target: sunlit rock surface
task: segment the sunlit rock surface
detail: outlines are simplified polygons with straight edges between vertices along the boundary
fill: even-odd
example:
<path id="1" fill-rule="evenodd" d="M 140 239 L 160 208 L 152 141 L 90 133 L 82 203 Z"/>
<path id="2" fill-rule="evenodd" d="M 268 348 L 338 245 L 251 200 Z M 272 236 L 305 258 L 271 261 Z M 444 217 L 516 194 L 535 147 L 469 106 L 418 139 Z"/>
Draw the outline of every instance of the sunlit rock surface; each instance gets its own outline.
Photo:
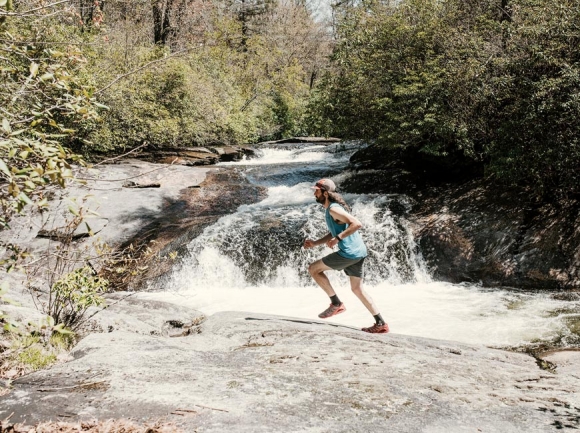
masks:
<path id="1" fill-rule="evenodd" d="M 12 420 L 30 423 L 66 416 L 68 420 L 84 419 L 129 418 L 140 420 L 163 418 L 175 422 L 185 431 L 212 432 L 330 431 L 351 432 L 546 432 L 561 426 L 579 427 L 580 401 L 578 376 L 541 371 L 533 357 L 478 346 L 396 335 L 369 335 L 355 329 L 322 322 L 237 312 L 215 314 L 180 338 L 141 334 L 125 330 L 88 335 L 71 353 L 73 360 L 17 380 L 11 393 L 2 397 L 0 417 L 14 412 Z"/>
<path id="2" fill-rule="evenodd" d="M 542 370 L 534 357 L 460 343 L 424 339 L 393 334 L 375 336 L 347 327 L 322 322 L 238 312 L 221 313 L 205 318 L 202 312 L 179 305 L 141 299 L 138 294 L 120 293 L 109 296 L 109 307 L 92 318 L 86 333 L 90 332 L 73 350 L 69 361 L 16 380 L 8 393 L 0 397 L 0 418 L 13 414 L 10 421 L 31 424 L 41 421 L 122 418 L 145 420 L 167 419 L 180 425 L 184 432 L 334 431 L 353 432 L 541 432 L 580 427 L 579 377 L 577 367 L 577 352 L 558 352 L 545 355 L 550 370 Z M 248 186 L 234 169 L 231 173 L 181 166 L 163 166 L 136 161 L 127 165 L 111 166 L 99 173 L 91 195 L 99 199 L 99 235 L 107 242 L 131 242 L 153 232 L 163 252 L 178 249 L 207 224 L 242 204 L 258 200 L 263 191 Z M 23 223 L 5 235 L 41 250 L 53 239 L 38 237 L 38 226 Z M 435 220 L 450 221 L 465 231 L 452 214 L 455 208 L 441 206 L 435 199 L 427 205 L 451 216 Z M 140 188 L 122 186 L 129 178 L 138 174 Z M 565 241 L 574 242 L 575 231 Z M 164 270 L 155 268 L 154 277 Z"/>

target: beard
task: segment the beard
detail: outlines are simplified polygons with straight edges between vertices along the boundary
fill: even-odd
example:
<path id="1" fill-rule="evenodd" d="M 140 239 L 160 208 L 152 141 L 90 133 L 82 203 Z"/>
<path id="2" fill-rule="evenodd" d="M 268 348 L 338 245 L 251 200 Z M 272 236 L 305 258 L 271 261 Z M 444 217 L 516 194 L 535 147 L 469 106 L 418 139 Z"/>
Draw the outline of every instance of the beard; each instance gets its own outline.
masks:
<path id="1" fill-rule="evenodd" d="M 319 195 L 321 196 L 315 197 L 315 198 L 317 202 L 321 204 L 325 204 L 326 200 L 326 196 L 325 198 L 324 194 Z"/>

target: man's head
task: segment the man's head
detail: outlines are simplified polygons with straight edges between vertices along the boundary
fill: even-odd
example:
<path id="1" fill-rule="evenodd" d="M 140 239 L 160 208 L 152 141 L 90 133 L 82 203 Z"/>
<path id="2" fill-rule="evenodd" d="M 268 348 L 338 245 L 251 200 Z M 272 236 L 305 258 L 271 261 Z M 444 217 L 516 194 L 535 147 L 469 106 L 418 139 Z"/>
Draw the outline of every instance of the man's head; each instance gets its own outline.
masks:
<path id="1" fill-rule="evenodd" d="M 319 189 L 323 191 L 331 192 L 335 192 L 336 190 L 336 186 L 334 182 L 330 179 L 323 178 L 316 182 L 315 186 L 311 187 L 314 189 Z"/>
<path id="2" fill-rule="evenodd" d="M 325 207 L 327 207 L 332 203 L 337 203 L 341 205 L 347 212 L 351 212 L 350 208 L 339 193 L 336 192 L 336 185 L 332 180 L 324 178 L 316 182 L 316 184 L 312 187 L 314 190 L 314 194 L 317 202 L 321 204 Z"/>
<path id="3" fill-rule="evenodd" d="M 322 179 L 317 181 L 315 185 L 312 187 L 315 191 L 314 192 L 315 197 L 317 202 L 324 205 L 328 199 L 329 193 L 335 193 L 336 187 L 333 181 L 329 179 Z"/>

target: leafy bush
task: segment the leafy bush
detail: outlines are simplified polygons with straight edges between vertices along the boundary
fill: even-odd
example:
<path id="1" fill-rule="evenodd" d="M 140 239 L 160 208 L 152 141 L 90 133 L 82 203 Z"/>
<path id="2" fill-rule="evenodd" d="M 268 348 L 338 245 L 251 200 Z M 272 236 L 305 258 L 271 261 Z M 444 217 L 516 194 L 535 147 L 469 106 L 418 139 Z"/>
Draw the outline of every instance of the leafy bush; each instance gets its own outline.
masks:
<path id="1" fill-rule="evenodd" d="M 108 287 L 108 281 L 95 275 L 94 270 L 87 266 L 75 270 L 63 276 L 53 284 L 50 290 L 46 307 L 46 313 L 50 315 L 55 323 L 61 324 L 65 327 L 74 330 L 81 324 L 87 311 L 90 307 L 102 305 L 106 302 L 101 295 L 107 291 Z"/>
<path id="2" fill-rule="evenodd" d="M 19 376 L 47 367 L 55 362 L 59 354 L 69 350 L 75 342 L 73 333 L 67 330 L 61 325 L 54 325 L 54 320 L 49 316 L 37 323 L 28 323 L 8 332 L 4 332 L 2 336 L 7 343 L 1 347 L 5 350 L 0 350 L 0 377 L 13 379 Z"/>
<path id="3" fill-rule="evenodd" d="M 337 24 L 338 43 L 333 54 L 333 65 L 311 103 L 312 125 L 325 134 L 372 139 L 386 148 L 431 155 L 443 159 L 459 156 L 484 165 L 487 173 L 506 183 L 532 186 L 537 194 L 547 198 L 580 193 L 580 150 L 578 141 L 580 136 L 580 55 L 577 49 L 580 43 L 580 5 L 574 0 L 527 0 L 467 2 L 456 0 L 409 0 L 393 3 L 369 0 L 345 8 Z"/>
<path id="4" fill-rule="evenodd" d="M 52 364 L 56 361 L 56 354 L 48 352 L 38 345 L 31 345 L 18 353 L 17 357 L 18 361 L 33 371 L 35 371 L 46 367 Z M 36 343 L 40 340 L 35 337 L 32 344 Z"/>
<path id="5" fill-rule="evenodd" d="M 72 178 L 71 161 L 81 162 L 65 147 L 73 138 L 76 130 L 80 125 L 93 122 L 97 119 L 98 104 L 93 97 L 90 83 L 82 72 L 85 62 L 81 52 L 75 46 L 75 30 L 64 23 L 40 19 L 32 19 L 24 11 L 37 8 L 37 15 L 66 15 L 62 10 L 42 9 L 43 4 L 33 1 L 17 2 L 11 14 L 0 9 L 0 48 L 3 54 L 0 58 L 0 108 L 0 229 L 7 224 L 14 212 L 21 212 L 26 205 L 33 205 L 42 208 L 47 206 L 45 190 L 52 186 L 63 186 L 67 180 Z M 49 38 L 50 44 L 44 43 Z"/>

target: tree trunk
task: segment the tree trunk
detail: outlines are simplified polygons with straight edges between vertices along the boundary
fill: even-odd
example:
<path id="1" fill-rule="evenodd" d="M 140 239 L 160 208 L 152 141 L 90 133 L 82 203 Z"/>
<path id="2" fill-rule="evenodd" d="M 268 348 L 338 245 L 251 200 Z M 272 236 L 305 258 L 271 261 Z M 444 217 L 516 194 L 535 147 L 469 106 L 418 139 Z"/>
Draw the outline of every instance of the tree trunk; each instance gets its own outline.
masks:
<path id="1" fill-rule="evenodd" d="M 154 44 L 167 45 L 168 40 L 171 33 L 170 10 L 172 4 L 172 0 L 158 0 L 152 2 L 152 6 L 154 31 Z"/>

